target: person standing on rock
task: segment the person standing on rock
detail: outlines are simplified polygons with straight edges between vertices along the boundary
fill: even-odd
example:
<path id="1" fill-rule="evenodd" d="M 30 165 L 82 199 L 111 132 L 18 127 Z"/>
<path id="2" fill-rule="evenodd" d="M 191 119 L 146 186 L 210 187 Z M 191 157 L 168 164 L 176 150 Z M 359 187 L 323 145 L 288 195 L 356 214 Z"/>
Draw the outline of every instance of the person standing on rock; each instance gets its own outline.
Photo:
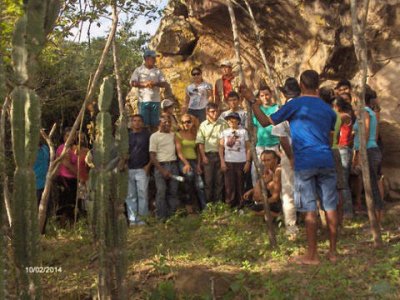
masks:
<path id="1" fill-rule="evenodd" d="M 193 81 L 190 85 L 186 87 L 185 97 L 185 101 L 182 109 L 182 113 L 188 113 L 194 116 L 198 119 L 201 124 L 206 118 L 206 107 L 207 103 L 213 101 L 212 89 L 212 85 L 204 81 L 202 76 L 202 72 L 200 68 L 196 67 L 191 70 L 192 81 Z"/>
<path id="2" fill-rule="evenodd" d="M 317 250 L 317 194 L 320 198 L 322 208 L 326 214 L 329 233 L 330 248 L 327 257 L 331 262 L 336 262 L 337 258 L 336 246 L 338 221 L 337 212 L 338 197 L 336 189 L 336 174 L 330 139 L 336 120 L 336 114 L 329 105 L 319 98 L 319 74 L 313 70 L 305 70 L 300 77 L 301 96 L 289 101 L 278 111 L 270 116 L 266 116 L 262 111 L 252 92 L 243 85 L 242 91 L 243 95 L 250 103 L 253 111 L 260 124 L 267 126 L 289 121 L 293 144 L 294 160 L 295 203 L 298 211 L 305 213 L 306 230 L 308 245 L 306 254 L 292 259 L 294 263 L 310 265 L 318 265 L 320 262 Z"/>
<path id="3" fill-rule="evenodd" d="M 219 141 L 221 132 L 228 127 L 227 123 L 223 120 L 219 119 L 219 106 L 215 103 L 208 103 L 206 109 L 207 119 L 201 123 L 196 138 L 196 142 L 199 146 L 199 149 L 202 167 L 204 172 L 205 186 L 205 194 L 207 203 L 220 201 L 223 200 L 224 178 L 221 169 L 221 164 L 219 156 Z"/>
<path id="4" fill-rule="evenodd" d="M 156 60 L 156 52 L 152 50 L 146 50 L 144 53 L 144 63 L 133 72 L 130 81 L 131 86 L 138 89 L 139 112 L 143 117 L 145 126 L 149 126 L 153 132 L 155 131 L 159 123 L 160 109 L 160 88 L 167 88 L 168 85 L 162 72 L 155 66 Z"/>
<path id="5" fill-rule="evenodd" d="M 222 73 L 222 77 L 218 79 L 215 83 L 215 102 L 220 106 L 221 110 L 226 110 L 228 107 L 227 101 L 228 99 L 228 94 L 233 91 L 239 92 L 240 83 L 240 79 L 233 73 L 232 64 L 230 61 L 226 60 L 220 64 L 221 71 Z"/>

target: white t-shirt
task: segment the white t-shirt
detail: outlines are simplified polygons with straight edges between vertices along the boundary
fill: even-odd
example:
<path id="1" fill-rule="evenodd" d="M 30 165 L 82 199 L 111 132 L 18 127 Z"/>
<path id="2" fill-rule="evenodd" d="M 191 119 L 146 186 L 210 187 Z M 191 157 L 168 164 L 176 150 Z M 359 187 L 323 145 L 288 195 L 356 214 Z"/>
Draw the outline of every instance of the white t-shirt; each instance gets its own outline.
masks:
<path id="1" fill-rule="evenodd" d="M 197 85 L 193 83 L 186 87 L 186 94 L 189 98 L 189 103 L 188 107 L 189 109 L 200 110 L 205 108 L 208 102 L 208 94 L 212 89 L 212 85 L 206 82 L 202 82 L 198 85 Z"/>
<path id="2" fill-rule="evenodd" d="M 171 132 L 169 133 L 163 133 L 159 131 L 153 133 L 150 138 L 150 142 L 149 151 L 156 153 L 156 157 L 159 162 L 166 162 L 173 161 L 177 160 L 175 146 L 175 134 Z"/>
<path id="3" fill-rule="evenodd" d="M 286 121 L 272 127 L 272 132 L 271 130 L 272 135 L 279 137 L 288 137 L 291 143 L 291 136 L 289 123 Z"/>
<path id="4" fill-rule="evenodd" d="M 291 137 L 290 126 L 288 121 L 285 121 L 275 126 L 273 126 L 271 131 L 272 135 L 279 137 L 288 137 L 289 139 L 290 144 L 292 144 Z M 286 101 L 288 102 L 290 101 L 294 98 L 291 98 Z"/>
<path id="5" fill-rule="evenodd" d="M 241 119 L 241 121 L 239 125 L 243 128 L 245 128 L 246 127 L 247 113 L 245 110 L 241 109 L 235 112 L 238 113 Z M 223 120 L 225 120 L 225 117 L 231 113 L 232 111 L 230 108 L 229 110 L 222 112 L 219 118 Z"/>
<path id="6" fill-rule="evenodd" d="M 224 153 L 226 162 L 246 162 L 246 143 L 249 139 L 247 130 L 242 128 L 236 129 L 234 130 L 229 128 L 221 132 L 220 139 L 224 139 L 224 143 L 225 151 Z"/>
<path id="7" fill-rule="evenodd" d="M 149 70 L 144 64 L 137 68 L 136 68 L 131 77 L 131 82 L 135 81 L 140 83 L 151 80 L 157 83 L 166 81 L 164 76 L 162 72 L 158 68 L 154 67 Z M 138 88 L 138 98 L 140 102 L 160 102 L 160 87 L 155 87 L 151 88 Z"/>

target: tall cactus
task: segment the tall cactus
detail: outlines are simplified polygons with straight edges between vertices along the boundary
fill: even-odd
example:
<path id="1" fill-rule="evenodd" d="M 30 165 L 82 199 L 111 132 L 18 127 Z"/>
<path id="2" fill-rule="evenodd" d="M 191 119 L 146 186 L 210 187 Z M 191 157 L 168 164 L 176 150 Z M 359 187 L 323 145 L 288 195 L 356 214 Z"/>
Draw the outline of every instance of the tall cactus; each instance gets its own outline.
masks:
<path id="1" fill-rule="evenodd" d="M 127 125 L 126 116 L 122 110 L 120 117 L 116 135 L 118 155 L 120 159 L 120 163 L 114 175 L 117 184 L 113 185 L 115 188 L 115 197 L 113 205 L 114 209 L 113 223 L 114 249 L 117 257 L 115 257 L 115 271 L 118 295 L 118 299 L 126 299 L 126 274 L 128 265 L 126 248 L 127 226 L 126 217 L 124 213 L 125 208 L 124 206 L 127 195 L 128 187 L 128 170 L 126 167 L 126 163 L 128 156 L 129 143 L 128 142 L 129 136 L 126 124 Z"/>
<path id="2" fill-rule="evenodd" d="M 13 151 L 16 168 L 14 175 L 14 186 L 12 199 L 13 229 L 13 236 L 12 243 L 16 268 L 18 295 L 18 299 L 30 299 L 41 298 L 40 281 L 39 274 L 30 273 L 31 267 L 39 266 L 39 234 L 37 218 L 37 208 L 35 176 L 32 168 L 36 158 L 39 141 L 40 120 L 40 100 L 34 91 L 29 88 L 33 86 L 33 80 L 36 76 L 37 66 L 37 57 L 44 45 L 46 38 L 46 34 L 50 32 L 53 27 L 60 8 L 60 0 L 30 0 L 25 2 L 25 14 L 17 21 L 13 36 L 13 51 L 12 55 L 14 71 L 17 85 L 11 94 L 12 104 L 11 114 L 12 140 Z"/>
<path id="3" fill-rule="evenodd" d="M 39 265 L 39 233 L 37 221 L 37 207 L 35 177 L 32 167 L 35 161 L 39 141 L 40 109 L 39 99 L 34 92 L 25 87 L 21 86 L 15 88 L 11 95 L 12 101 L 12 109 L 11 116 L 13 149 L 16 168 L 14 175 L 14 186 L 12 202 L 13 226 L 13 243 L 14 253 L 17 271 L 17 276 L 19 280 L 20 298 L 32 298 L 39 297 L 40 293 L 39 288 L 39 274 L 29 273 L 29 267 Z"/>
<path id="4" fill-rule="evenodd" d="M 115 141 L 112 135 L 112 126 L 110 113 L 108 112 L 113 94 L 113 85 L 110 78 L 105 78 L 101 87 L 98 101 L 99 105 L 99 112 L 96 121 L 96 130 L 97 134 L 94 147 L 94 161 L 95 169 L 91 171 L 90 176 L 94 190 L 91 195 L 95 204 L 95 208 L 94 212 L 95 216 L 95 234 L 99 250 L 99 292 L 101 298 L 125 299 L 126 252 L 125 250 L 126 232 L 127 225 L 123 213 L 123 205 L 127 191 L 127 172 L 111 167 L 110 164 L 113 159 L 112 154 L 116 148 L 119 153 L 127 153 L 128 145 L 127 141 L 128 135 L 125 126 L 125 131 L 121 125 L 117 132 L 118 140 L 118 144 L 115 148 Z"/>

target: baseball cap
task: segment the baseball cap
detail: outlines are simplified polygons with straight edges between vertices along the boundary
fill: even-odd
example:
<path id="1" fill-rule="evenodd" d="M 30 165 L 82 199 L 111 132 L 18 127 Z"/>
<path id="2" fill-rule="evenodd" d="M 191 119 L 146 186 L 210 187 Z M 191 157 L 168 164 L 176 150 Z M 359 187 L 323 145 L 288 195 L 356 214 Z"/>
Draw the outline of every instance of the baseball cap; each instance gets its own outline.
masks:
<path id="1" fill-rule="evenodd" d="M 155 51 L 153 50 L 148 49 L 144 51 L 144 55 L 142 56 L 147 57 L 151 57 L 156 58 L 156 56 L 157 56 Z"/>
<path id="2" fill-rule="evenodd" d="M 231 61 L 228 60 L 224 60 L 220 63 L 220 67 L 224 66 L 231 67 L 232 67 L 232 65 Z"/>
<path id="3" fill-rule="evenodd" d="M 161 103 L 161 107 L 162 109 L 173 106 L 175 104 L 172 100 L 168 99 L 164 99 Z"/>
<path id="4" fill-rule="evenodd" d="M 240 122 L 241 122 L 241 119 L 238 113 L 234 112 L 232 112 L 230 113 L 223 118 L 226 120 L 233 118 L 236 119 Z"/>

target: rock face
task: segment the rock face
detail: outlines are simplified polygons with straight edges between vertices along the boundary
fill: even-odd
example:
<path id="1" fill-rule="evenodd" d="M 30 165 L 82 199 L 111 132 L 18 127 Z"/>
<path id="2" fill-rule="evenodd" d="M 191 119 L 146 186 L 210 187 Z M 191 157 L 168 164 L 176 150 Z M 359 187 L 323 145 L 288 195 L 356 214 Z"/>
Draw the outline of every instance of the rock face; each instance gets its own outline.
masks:
<path id="1" fill-rule="evenodd" d="M 356 85 L 359 81 L 358 65 L 352 40 L 351 20 L 349 0 L 291 0 L 281 1 L 269 0 L 261 1 L 249 0 L 262 33 L 265 54 L 280 84 L 288 76 L 298 76 L 305 69 L 315 69 L 320 73 L 325 85 L 332 86 L 338 79 L 347 78 Z M 227 8 L 217 1 L 203 0 L 171 0 L 157 33 L 151 44 L 162 55 L 159 64 L 170 82 L 175 95 L 181 102 L 184 97 L 184 89 L 190 80 L 190 71 L 193 66 L 202 66 L 205 80 L 213 84 L 219 75 L 219 62 L 224 59 L 234 60 L 233 42 L 230 20 Z M 400 66 L 400 2 L 396 0 L 370 0 L 370 5 L 366 33 L 368 45 L 369 71 L 368 84 L 377 91 L 382 106 L 381 119 L 381 130 L 384 146 L 384 160 L 383 167 L 390 198 L 400 200 L 400 97 L 400 86 L 398 82 Z M 235 12 L 238 22 L 244 71 L 249 85 L 257 88 L 259 80 L 264 78 L 268 83 L 256 45 L 256 38 L 249 18 L 243 9 L 236 5 Z M 244 7 L 244 3 L 237 1 Z"/>

